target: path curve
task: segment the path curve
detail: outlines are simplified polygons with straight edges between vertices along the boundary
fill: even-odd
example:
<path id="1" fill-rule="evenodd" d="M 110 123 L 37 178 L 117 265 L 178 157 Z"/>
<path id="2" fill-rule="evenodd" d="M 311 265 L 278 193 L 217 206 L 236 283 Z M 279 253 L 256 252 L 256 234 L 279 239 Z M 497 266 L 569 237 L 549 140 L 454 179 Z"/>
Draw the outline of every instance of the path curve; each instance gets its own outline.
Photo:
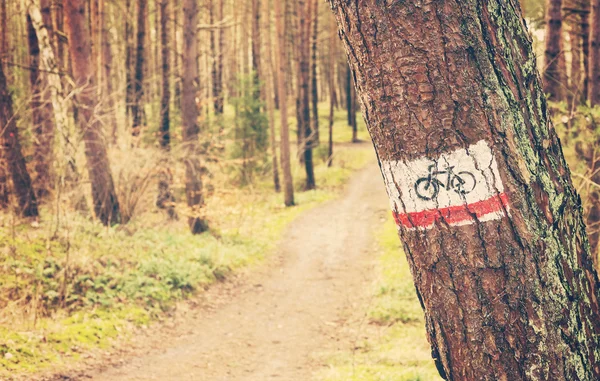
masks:
<path id="1" fill-rule="evenodd" d="M 307 381 L 320 366 L 318 353 L 349 345 L 351 338 L 348 332 L 356 331 L 347 327 L 350 316 L 364 310 L 365 299 L 371 285 L 374 251 L 373 232 L 387 216 L 387 200 L 379 171 L 374 163 L 356 174 L 351 180 L 343 196 L 305 213 L 290 225 L 282 240 L 274 265 L 269 265 L 262 275 L 250 278 L 250 282 L 220 307 L 196 318 L 192 332 L 166 345 L 167 349 L 142 356 L 122 365 L 88 377 L 95 381 L 184 380 L 266 381 L 270 380 Z"/>

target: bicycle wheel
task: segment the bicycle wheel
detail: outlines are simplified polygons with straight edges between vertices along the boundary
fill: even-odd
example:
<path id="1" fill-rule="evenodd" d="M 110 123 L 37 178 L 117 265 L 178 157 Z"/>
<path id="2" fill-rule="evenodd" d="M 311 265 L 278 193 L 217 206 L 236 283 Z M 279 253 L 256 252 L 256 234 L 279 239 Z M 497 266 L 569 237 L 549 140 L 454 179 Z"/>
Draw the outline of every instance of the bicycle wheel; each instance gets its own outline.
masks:
<path id="1" fill-rule="evenodd" d="M 420 199 L 427 200 L 431 200 L 437 197 L 439 190 L 439 186 L 436 181 L 429 178 L 419 178 L 415 184 L 415 191 L 417 195 Z"/>
<path id="2" fill-rule="evenodd" d="M 467 194 L 473 191 L 476 185 L 476 180 L 475 176 L 471 173 L 467 171 L 462 171 L 457 174 L 452 180 L 451 186 L 456 193 L 463 194 Z"/>

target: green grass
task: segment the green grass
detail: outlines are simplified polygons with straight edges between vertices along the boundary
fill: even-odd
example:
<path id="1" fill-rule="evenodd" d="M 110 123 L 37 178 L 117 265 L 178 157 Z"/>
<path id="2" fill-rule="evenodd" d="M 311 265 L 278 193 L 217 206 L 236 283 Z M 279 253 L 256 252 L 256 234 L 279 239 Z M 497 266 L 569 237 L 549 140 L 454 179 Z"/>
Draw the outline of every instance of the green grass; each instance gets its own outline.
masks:
<path id="1" fill-rule="evenodd" d="M 373 292 L 375 302 L 368 312 L 369 322 L 374 329 L 367 330 L 367 339 L 358 344 L 356 352 L 344 352 L 336 353 L 329 358 L 329 369 L 318 374 L 317 378 L 322 381 L 435 381 L 441 380 L 431 357 L 431 351 L 426 339 L 423 314 L 415 293 L 410 270 L 398 238 L 394 222 L 390 218 L 377 235 L 380 252 L 378 269 L 379 273 Z"/>
<path id="2" fill-rule="evenodd" d="M 189 234 L 185 217 L 185 206 L 178 204 L 181 220 L 169 222 L 163 213 L 153 207 L 153 194 L 141 198 L 141 209 L 127 225 L 106 228 L 91 219 L 88 214 L 63 206 L 60 213 L 60 228 L 56 229 L 56 213 L 53 205 L 44 205 L 39 225 L 17 220 L 12 215 L 0 215 L 0 328 L 0 379 L 13 375 L 37 373 L 51 367 L 55 370 L 97 349 L 109 349 L 135 331 L 135 327 L 147 326 L 169 314 L 177 301 L 192 297 L 238 269 L 258 264 L 273 251 L 289 223 L 303 212 L 337 196 L 351 174 L 373 159 L 373 149 L 369 144 L 337 148 L 333 167 L 327 168 L 324 159 L 316 155 L 315 168 L 318 190 L 303 192 L 304 170 L 297 160 L 292 160 L 296 206 L 288 209 L 283 206 L 283 196 L 273 191 L 269 173 L 252 186 L 240 188 L 232 185 L 223 173 L 216 173 L 213 180 L 218 188 L 208 199 L 205 214 L 211 228 L 210 232 L 199 236 Z M 153 154 L 149 148 L 147 152 L 137 151 L 138 158 L 121 158 L 113 161 L 113 173 L 130 169 Z M 336 130 L 351 130 L 344 124 L 345 114 L 341 111 L 336 114 Z M 348 131 L 338 131 L 335 141 L 349 142 Z M 176 180 L 172 189 L 181 199 L 183 183 Z M 359 135 L 362 139 L 369 139 L 362 123 Z M 176 179 L 182 176 L 175 172 Z"/>

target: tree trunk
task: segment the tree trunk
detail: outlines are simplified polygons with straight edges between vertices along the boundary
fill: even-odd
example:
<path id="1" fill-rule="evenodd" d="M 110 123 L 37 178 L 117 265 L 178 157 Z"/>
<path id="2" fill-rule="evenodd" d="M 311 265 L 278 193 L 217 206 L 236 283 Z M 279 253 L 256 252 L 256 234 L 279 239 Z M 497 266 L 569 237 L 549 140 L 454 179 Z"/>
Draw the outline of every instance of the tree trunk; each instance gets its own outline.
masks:
<path id="1" fill-rule="evenodd" d="M 113 59 L 112 52 L 108 20 L 109 10 L 106 0 L 100 0 L 99 2 L 101 21 L 100 20 L 101 34 L 101 71 L 103 76 L 103 80 L 101 86 L 101 93 L 104 101 L 106 102 L 108 115 L 108 123 L 112 128 L 111 134 L 112 144 L 116 144 L 117 140 L 117 123 L 115 105 L 115 98 L 113 93 L 112 70 Z"/>
<path id="2" fill-rule="evenodd" d="M 318 5 L 321 0 L 311 0 L 313 3 L 313 13 L 312 50 L 312 68 L 311 75 L 312 111 L 313 115 L 312 128 L 312 137 L 310 143 L 311 147 L 316 147 L 319 143 L 319 126 L 318 103 L 319 99 L 318 94 L 318 76 L 317 78 L 318 52 L 317 48 L 318 44 Z"/>
<path id="3" fill-rule="evenodd" d="M 144 46 L 146 35 L 146 16 L 147 0 L 138 0 L 137 7 L 137 37 L 134 81 L 134 86 L 132 110 L 133 117 L 132 134 L 134 136 L 138 136 L 143 122 L 143 112 L 142 99 L 144 92 L 144 71 L 145 51 Z"/>
<path id="4" fill-rule="evenodd" d="M 24 217 L 38 217 L 38 209 L 37 202 L 30 176 L 27 169 L 25 159 L 22 153 L 16 121 L 16 115 L 13 113 L 11 96 L 9 92 L 6 78 L 1 63 L 0 66 L 0 131 L 1 147 L 3 152 L 2 156 L 6 159 L 8 170 L 11 175 L 13 187 L 13 192 L 17 198 L 18 206 L 18 214 Z"/>
<path id="5" fill-rule="evenodd" d="M 134 53 L 133 44 L 134 25 L 131 1 L 133 0 L 126 0 L 125 3 L 126 12 L 125 19 L 125 56 L 125 80 L 126 84 L 125 97 L 127 121 L 127 125 L 129 125 L 130 117 L 133 113 L 132 107 L 134 102 L 134 85 L 132 73 Z"/>
<path id="6" fill-rule="evenodd" d="M 40 74 L 40 50 L 38 41 L 36 31 L 29 15 L 27 15 L 27 22 L 30 74 L 32 122 L 33 126 L 34 140 L 34 152 L 33 157 L 35 172 L 34 189 L 35 187 L 37 199 L 45 198 L 49 193 L 52 186 L 51 169 L 50 164 L 52 160 L 52 148 L 54 129 L 52 121 L 52 106 L 48 99 L 48 94 L 47 83 Z M 50 5 L 48 0 L 41 0 L 42 17 L 47 31 L 51 39 L 52 33 L 51 24 Z"/>
<path id="7" fill-rule="evenodd" d="M 211 28 L 210 33 L 210 45 L 212 57 L 212 95 L 215 114 L 223 114 L 223 108 L 224 106 L 222 78 L 223 74 L 223 60 L 224 38 L 224 27 L 221 25 L 215 33 L 215 28 Z M 214 26 L 214 10 L 213 1 L 210 0 L 208 5 L 209 9 L 209 23 Z M 223 12 L 223 4 L 224 0 L 218 0 L 219 20 L 222 24 L 224 15 Z M 216 33 L 218 33 L 218 42 L 219 46 L 217 51 Z"/>
<path id="8" fill-rule="evenodd" d="M 583 80 L 581 96 L 581 103 L 585 104 L 588 98 L 589 88 L 589 76 L 590 72 L 589 65 L 590 34 L 590 0 L 582 0 L 582 10 L 579 16 L 580 20 L 581 40 L 581 48 L 583 64 L 583 72 L 582 74 Z"/>
<path id="9" fill-rule="evenodd" d="M 281 188 L 279 176 L 278 165 L 276 141 L 275 130 L 275 114 L 276 92 L 273 86 L 276 80 L 275 67 L 273 60 L 272 42 L 271 17 L 271 6 L 270 1 L 264 1 L 264 15 L 265 45 L 267 61 L 267 70 L 272 78 L 269 78 L 266 74 L 264 84 L 267 90 L 263 93 L 266 100 L 268 111 L 271 152 L 274 188 L 276 192 L 280 192 Z"/>
<path id="10" fill-rule="evenodd" d="M 170 170 L 168 157 L 170 148 L 170 60 L 169 37 L 169 0 L 160 0 L 160 35 L 162 80 L 161 97 L 160 122 L 159 129 L 159 144 L 163 151 L 165 156 L 162 167 L 159 174 L 158 189 L 158 194 L 156 204 L 159 208 L 167 210 L 169 218 L 173 219 L 177 216 L 174 208 L 175 199 L 170 190 L 170 186 L 172 182 L 172 175 Z"/>
<path id="11" fill-rule="evenodd" d="M 577 104 L 579 100 L 583 81 L 582 83 L 581 54 L 581 33 L 573 26 L 570 27 L 569 34 L 571 49 L 571 59 L 570 66 L 571 74 L 569 86 L 569 97 L 570 104 Z"/>
<path id="12" fill-rule="evenodd" d="M 544 92 L 548 95 L 548 99 L 554 101 L 562 101 L 564 93 L 562 86 L 564 82 L 560 68 L 560 56 L 564 54 L 561 50 L 562 32 L 562 0 L 547 0 L 546 7 L 546 23 L 544 63 L 545 69 L 543 75 Z"/>
<path id="13" fill-rule="evenodd" d="M 579 197 L 573 186 L 558 138 L 550 121 L 530 38 L 514 0 L 499 3 L 491 0 L 443 0 L 428 3 L 330 0 L 339 23 L 364 109 L 365 118 L 377 152 L 394 213 L 425 315 L 432 352 L 443 379 L 467 381 L 492 380 L 600 380 L 600 327 L 598 277 L 592 265 Z"/>
<path id="14" fill-rule="evenodd" d="M 337 60 L 336 48 L 337 38 L 337 28 L 335 23 L 331 21 L 331 29 L 329 45 L 329 80 L 330 102 L 328 148 L 328 156 L 327 163 L 328 167 L 331 167 L 333 160 L 333 129 L 334 121 L 335 95 L 335 84 Z"/>
<path id="15" fill-rule="evenodd" d="M 274 6 L 276 23 L 277 41 L 276 48 L 279 65 L 278 81 L 281 129 L 280 134 L 280 145 L 281 167 L 283 175 L 284 203 L 288 207 L 294 205 L 294 197 L 293 180 L 291 171 L 289 133 L 287 111 L 287 96 L 286 81 L 288 64 L 287 55 L 287 37 L 286 25 L 284 21 L 284 14 L 281 2 L 277 0 L 274 0 Z"/>
<path id="16" fill-rule="evenodd" d="M 80 105 L 78 121 L 83 137 L 89 178 L 91 183 L 94 211 L 97 218 L 105 225 L 120 223 L 121 221 L 118 201 L 110 169 L 105 140 L 102 133 L 102 127 L 98 118 L 94 111 L 98 103 L 96 93 L 96 81 L 91 54 L 90 34 L 85 23 L 85 2 L 72 0 L 65 3 L 65 19 L 70 52 L 72 60 L 74 81 L 79 90 L 77 100 Z"/>
<path id="17" fill-rule="evenodd" d="M 0 29 L 0 61 L 5 60 L 8 56 L 9 50 L 8 29 L 8 25 L 7 8 L 6 4 L 8 0 L 0 0 L 0 25 L 3 25 L 2 29 Z"/>
<path id="18" fill-rule="evenodd" d="M 600 0 L 591 0 L 591 14 L 590 18 L 591 22 L 590 43 L 588 65 L 589 63 L 588 92 L 588 100 L 592 106 L 600 104 Z"/>
<path id="19" fill-rule="evenodd" d="M 45 71 L 46 82 L 48 83 L 49 97 L 52 105 L 52 109 L 56 131 L 60 139 L 59 152 L 54 153 L 56 158 L 61 158 L 64 160 L 58 160 L 57 171 L 56 175 L 68 180 L 73 181 L 77 180 L 78 176 L 78 172 L 75 157 L 75 153 L 76 149 L 74 145 L 71 132 L 68 123 L 68 118 L 67 103 L 63 93 L 62 81 L 59 73 L 61 60 L 60 57 L 56 59 L 49 30 L 45 25 L 44 18 L 34 1 L 30 1 L 28 7 L 28 15 L 35 30 L 40 51 L 41 66 Z M 62 26 L 62 17 L 59 24 L 58 25 Z M 55 28 L 54 33 L 59 33 Z"/>
<path id="20" fill-rule="evenodd" d="M 302 140 L 300 146 L 306 173 L 306 177 L 305 190 L 311 190 L 316 188 L 316 184 L 313 163 L 313 132 L 311 124 L 310 90 L 310 48 L 311 24 L 312 10 L 313 0 L 307 0 L 306 2 L 300 1 L 298 5 L 302 10 L 300 16 L 300 30 L 301 34 L 300 49 L 300 85 L 299 120 L 301 127 Z"/>
<path id="21" fill-rule="evenodd" d="M 198 121 L 199 111 L 196 103 L 198 76 L 197 54 L 198 44 L 197 38 L 198 12 L 197 0 L 183 0 L 183 14 L 184 18 L 183 27 L 183 52 L 182 63 L 183 67 L 182 86 L 182 107 L 183 139 L 186 155 L 185 159 L 186 173 L 186 178 L 185 182 L 187 203 L 189 208 L 188 215 L 188 221 L 192 234 L 200 234 L 208 229 L 207 223 L 201 216 L 201 209 L 204 204 L 202 176 L 204 170 L 201 166 L 198 158 L 199 154 L 198 140 L 199 130 Z"/>

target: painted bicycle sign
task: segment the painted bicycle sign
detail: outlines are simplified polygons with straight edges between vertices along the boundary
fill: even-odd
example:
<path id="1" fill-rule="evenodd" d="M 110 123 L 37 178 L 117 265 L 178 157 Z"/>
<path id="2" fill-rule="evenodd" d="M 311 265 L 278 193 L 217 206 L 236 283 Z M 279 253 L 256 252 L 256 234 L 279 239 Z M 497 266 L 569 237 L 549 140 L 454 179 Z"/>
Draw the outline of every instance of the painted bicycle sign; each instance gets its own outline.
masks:
<path id="1" fill-rule="evenodd" d="M 398 225 L 411 229 L 430 229 L 439 221 L 455 226 L 503 218 L 509 211 L 508 198 L 504 190 L 496 159 L 486 141 L 481 141 L 465 149 L 443 154 L 436 158 L 423 157 L 412 161 L 382 161 L 382 169 L 393 212 Z"/>
<path id="2" fill-rule="evenodd" d="M 470 171 L 462 171 L 455 173 L 454 166 L 447 167 L 442 171 L 437 171 L 437 166 L 435 163 L 429 166 L 428 175 L 417 180 L 415 184 L 415 191 L 417 196 L 424 200 L 431 200 L 437 198 L 441 188 L 444 188 L 448 191 L 453 191 L 459 194 L 467 194 L 473 191 L 477 183 L 475 176 Z M 445 176 L 445 181 L 439 181 L 441 175 L 443 180 Z"/>

